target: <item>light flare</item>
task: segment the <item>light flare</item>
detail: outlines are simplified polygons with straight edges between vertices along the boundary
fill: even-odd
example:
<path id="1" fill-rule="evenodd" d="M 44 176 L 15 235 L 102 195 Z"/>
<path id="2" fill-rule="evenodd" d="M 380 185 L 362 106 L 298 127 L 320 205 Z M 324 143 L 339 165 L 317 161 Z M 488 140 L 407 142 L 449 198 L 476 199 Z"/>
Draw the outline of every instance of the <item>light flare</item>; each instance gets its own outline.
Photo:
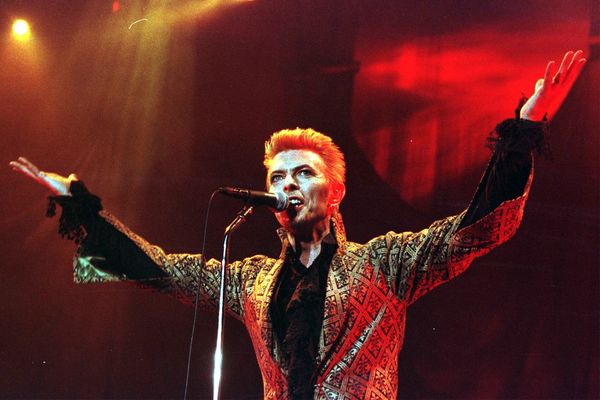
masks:
<path id="1" fill-rule="evenodd" d="M 13 37 L 19 40 L 24 40 L 28 39 L 31 35 L 30 25 L 26 20 L 22 19 L 15 19 L 12 25 L 12 31 Z"/>

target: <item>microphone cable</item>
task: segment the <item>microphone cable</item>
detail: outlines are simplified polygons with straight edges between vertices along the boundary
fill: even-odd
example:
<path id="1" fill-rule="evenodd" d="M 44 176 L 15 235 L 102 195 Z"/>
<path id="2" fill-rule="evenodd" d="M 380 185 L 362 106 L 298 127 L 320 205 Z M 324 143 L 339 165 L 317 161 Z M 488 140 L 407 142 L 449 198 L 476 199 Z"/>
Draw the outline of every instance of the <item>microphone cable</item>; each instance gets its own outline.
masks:
<path id="1" fill-rule="evenodd" d="M 216 190 L 211 195 L 208 204 L 206 212 L 203 236 L 200 256 L 201 260 L 198 275 L 197 285 L 194 303 L 194 310 L 191 334 L 189 344 L 185 384 L 183 400 L 187 399 L 191 366 L 192 351 L 196 324 L 197 319 L 200 289 L 200 280 L 202 276 L 202 271 L 205 264 L 205 248 L 207 233 L 208 221 L 210 212 L 210 208 L 214 197 L 220 191 Z"/>

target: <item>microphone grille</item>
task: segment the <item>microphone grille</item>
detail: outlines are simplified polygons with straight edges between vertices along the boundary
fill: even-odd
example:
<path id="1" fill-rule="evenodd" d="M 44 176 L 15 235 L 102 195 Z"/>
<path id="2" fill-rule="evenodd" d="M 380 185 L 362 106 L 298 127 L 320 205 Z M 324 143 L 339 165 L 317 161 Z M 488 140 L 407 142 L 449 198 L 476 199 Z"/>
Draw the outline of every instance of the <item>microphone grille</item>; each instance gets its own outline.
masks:
<path id="1" fill-rule="evenodd" d="M 277 198 L 277 203 L 276 208 L 275 206 L 276 211 L 284 211 L 288 206 L 288 198 L 286 194 L 282 192 L 276 192 L 274 193 Z"/>

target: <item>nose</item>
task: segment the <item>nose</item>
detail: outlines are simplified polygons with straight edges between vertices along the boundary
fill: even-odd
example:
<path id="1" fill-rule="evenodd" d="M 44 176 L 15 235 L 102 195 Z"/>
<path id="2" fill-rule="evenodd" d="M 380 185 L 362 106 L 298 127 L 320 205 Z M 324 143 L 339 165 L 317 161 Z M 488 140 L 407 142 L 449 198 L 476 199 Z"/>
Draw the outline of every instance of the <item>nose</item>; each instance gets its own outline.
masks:
<path id="1" fill-rule="evenodd" d="M 289 192 L 298 189 L 298 185 L 296 181 L 293 176 L 294 175 L 288 174 L 287 174 L 284 180 L 283 184 L 283 188 L 284 192 Z"/>

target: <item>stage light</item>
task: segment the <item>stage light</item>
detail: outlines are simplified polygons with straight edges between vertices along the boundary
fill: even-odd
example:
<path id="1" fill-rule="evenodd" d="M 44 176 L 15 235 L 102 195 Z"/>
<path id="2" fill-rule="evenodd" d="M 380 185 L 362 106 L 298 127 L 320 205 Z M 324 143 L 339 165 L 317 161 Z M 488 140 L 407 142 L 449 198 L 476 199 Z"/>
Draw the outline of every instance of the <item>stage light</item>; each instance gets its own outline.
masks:
<path id="1" fill-rule="evenodd" d="M 29 24 L 26 20 L 22 19 L 16 19 L 13 23 L 12 28 L 12 32 L 14 37 L 18 39 L 23 40 L 29 38 L 31 34 Z"/>

